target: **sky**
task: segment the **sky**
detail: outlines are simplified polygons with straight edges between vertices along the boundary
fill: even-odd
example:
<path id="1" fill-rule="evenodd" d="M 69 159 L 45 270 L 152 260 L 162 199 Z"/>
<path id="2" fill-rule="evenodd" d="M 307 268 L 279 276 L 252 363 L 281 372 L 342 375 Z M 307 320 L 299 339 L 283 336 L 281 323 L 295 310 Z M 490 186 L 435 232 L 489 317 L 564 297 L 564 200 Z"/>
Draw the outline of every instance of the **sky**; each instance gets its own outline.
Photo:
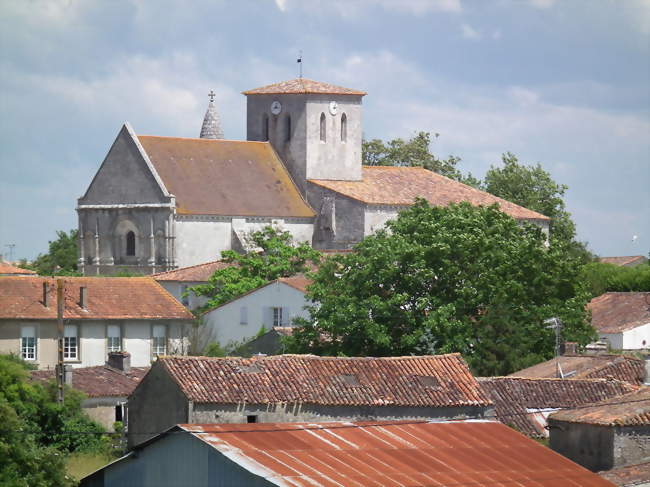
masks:
<path id="1" fill-rule="evenodd" d="M 235 1 L 111 0 L 0 0 L 0 254 L 29 260 L 44 251 L 58 231 L 77 227 L 76 207 L 125 120 L 141 135 L 198 137 L 211 88 L 227 139 L 245 139 L 245 98 L 240 91 L 298 77 L 297 55 L 302 50 L 304 77 L 367 91 L 363 104 L 363 128 L 365 139 L 408 138 L 420 130 L 439 134 L 431 148 L 438 157 L 459 156 L 459 169 L 481 178 L 491 166 L 499 166 L 503 152 L 513 152 L 523 164 L 540 164 L 557 182 L 568 186 L 564 201 L 577 224 L 578 238 L 599 255 L 647 255 L 650 250 L 650 0 L 243 0 Z"/>

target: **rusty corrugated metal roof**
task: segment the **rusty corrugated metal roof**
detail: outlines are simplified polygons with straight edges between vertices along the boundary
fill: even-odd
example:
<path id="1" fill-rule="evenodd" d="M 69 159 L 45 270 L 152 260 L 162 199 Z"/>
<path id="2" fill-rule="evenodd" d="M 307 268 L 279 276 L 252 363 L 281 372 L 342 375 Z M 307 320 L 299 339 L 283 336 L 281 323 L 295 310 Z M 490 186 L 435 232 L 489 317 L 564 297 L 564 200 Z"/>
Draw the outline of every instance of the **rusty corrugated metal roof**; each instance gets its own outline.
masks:
<path id="1" fill-rule="evenodd" d="M 303 198 L 286 169 L 268 142 L 218 140 L 149 136 L 137 136 L 168 191 L 176 196 L 177 213 L 184 214 L 312 218 L 315 214 Z"/>
<path id="2" fill-rule="evenodd" d="M 370 357 L 320 357 L 312 355 L 283 355 L 246 358 L 234 357 L 186 357 L 174 356 L 160 357 L 154 366 L 164 367 L 189 400 L 199 403 L 262 403 L 298 402 L 325 405 L 354 405 L 436 407 L 459 406 L 487 406 L 493 403 L 482 389 L 459 354 L 448 355 L 374 358 Z M 346 380 L 349 375 L 356 379 L 354 384 Z M 431 378 L 430 383 L 421 378 Z"/>
<path id="3" fill-rule="evenodd" d="M 611 486 L 611 483 L 553 451 L 497 422 L 405 422 L 264 423 L 260 424 L 184 424 L 177 427 L 206 443 L 242 468 L 279 486 L 412 487 L 424 486 L 521 487 L 590 487 Z"/>
<path id="4" fill-rule="evenodd" d="M 376 205 L 412 205 L 417 197 L 425 198 L 432 206 L 444 206 L 465 201 L 475 205 L 488 206 L 497 203 L 503 212 L 518 219 L 550 220 L 546 216 L 467 185 L 420 167 L 374 166 L 363 166 L 362 171 L 362 181 L 308 180 L 314 184 L 367 204 Z"/>
<path id="5" fill-rule="evenodd" d="M 323 82 L 316 81 L 305 78 L 297 78 L 295 79 L 280 82 L 245 91 L 241 93 L 247 95 L 270 94 L 323 94 L 346 95 L 351 95 L 364 96 L 367 92 L 347 88 Z"/>
<path id="6" fill-rule="evenodd" d="M 650 323 L 650 292 L 608 292 L 591 300 L 588 307 L 592 315 L 592 326 L 600 333 L 619 333 L 628 330 Z M 648 336 L 648 342 L 650 347 L 650 336 Z"/>

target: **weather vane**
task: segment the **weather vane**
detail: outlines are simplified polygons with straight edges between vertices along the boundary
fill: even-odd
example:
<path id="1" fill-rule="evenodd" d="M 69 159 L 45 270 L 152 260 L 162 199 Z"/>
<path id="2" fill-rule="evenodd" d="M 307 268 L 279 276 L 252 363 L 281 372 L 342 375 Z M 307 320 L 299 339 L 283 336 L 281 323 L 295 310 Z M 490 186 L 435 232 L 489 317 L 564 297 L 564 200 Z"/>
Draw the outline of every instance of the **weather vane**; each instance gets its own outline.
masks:
<path id="1" fill-rule="evenodd" d="M 214 92 L 213 91 L 212 89 L 208 95 L 210 99 L 210 102 L 213 102 L 214 101 L 214 97 L 216 96 Z"/>
<path id="2" fill-rule="evenodd" d="M 299 65 L 299 77 L 302 78 L 303 76 L 302 57 L 302 50 L 299 51 L 299 56 L 297 60 L 297 62 Z"/>

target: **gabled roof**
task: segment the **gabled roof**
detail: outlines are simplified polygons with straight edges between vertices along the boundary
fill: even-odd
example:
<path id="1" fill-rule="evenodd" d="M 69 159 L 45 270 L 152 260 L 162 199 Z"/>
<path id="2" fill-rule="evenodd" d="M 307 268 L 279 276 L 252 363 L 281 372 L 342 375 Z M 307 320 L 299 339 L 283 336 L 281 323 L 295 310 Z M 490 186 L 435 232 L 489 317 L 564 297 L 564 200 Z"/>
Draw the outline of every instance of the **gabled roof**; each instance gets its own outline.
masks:
<path id="1" fill-rule="evenodd" d="M 364 96 L 367 92 L 342 87 L 335 85 L 303 78 L 298 78 L 268 85 L 242 92 L 242 94 L 247 95 L 274 94 L 322 94 L 349 95 Z"/>
<path id="2" fill-rule="evenodd" d="M 84 393 L 89 397 L 128 397 L 150 368 L 148 367 L 133 367 L 127 372 L 105 365 L 101 366 L 74 368 L 72 375 L 72 387 Z M 54 370 L 40 370 L 30 372 L 33 379 L 46 381 L 55 378 L 55 374 Z"/>
<path id="3" fill-rule="evenodd" d="M 593 403 L 601 400 L 619 396 L 637 390 L 638 387 L 622 381 L 602 379 L 535 379 L 508 377 L 484 377 L 477 380 L 495 404 L 496 417 L 502 423 L 513 426 L 519 431 L 527 435 L 535 437 L 544 437 L 549 435 L 544 428 L 546 422 L 542 412 L 528 410 L 537 410 L 555 408 L 568 408 Z"/>
<path id="4" fill-rule="evenodd" d="M 190 320 L 194 319 L 193 315 L 153 279 L 146 277 L 64 277 L 65 301 L 64 319 L 163 319 Z M 0 277 L 0 319 L 57 319 L 57 278 L 41 277 Z M 79 305 L 80 287 L 87 287 L 87 304 L 85 309 Z M 48 285 L 48 307 L 43 305 L 43 283 Z"/>
<path id="5" fill-rule="evenodd" d="M 592 406 L 559 411 L 550 415 L 549 419 L 574 423 L 584 423 L 605 426 L 625 426 L 650 425 L 650 387 L 644 386 L 638 390 L 619 397 L 608 399 L 597 403 Z"/>
<path id="6" fill-rule="evenodd" d="M 168 191 L 176 196 L 177 214 L 199 215 L 287 217 L 310 218 L 316 215 L 301 195 L 284 166 L 268 142 L 218 140 L 149 136 L 138 136 L 137 138 Z"/>
<path id="7" fill-rule="evenodd" d="M 0 276 L 7 275 L 36 275 L 36 272 L 31 270 L 17 267 L 10 264 L 6 262 L 0 261 Z"/>
<path id="8" fill-rule="evenodd" d="M 635 328 L 642 325 L 650 324 L 650 292 L 609 292 L 595 298 L 589 303 L 588 307 L 592 314 L 592 326 L 600 333 L 618 333 Z"/>
<path id="9" fill-rule="evenodd" d="M 207 357 L 160 357 L 154 366 L 164 368 L 189 400 L 198 403 L 218 403 L 237 404 L 243 401 L 262 404 L 284 402 L 296 402 L 325 405 L 419 406 L 423 407 L 486 406 L 492 403 L 472 375 L 459 353 L 435 356 L 374 358 L 370 357 L 321 357 L 310 355 L 257 356 L 249 359 L 234 357 L 217 358 Z"/>
<path id="10" fill-rule="evenodd" d="M 645 256 L 640 255 L 638 256 L 621 256 L 605 257 L 601 257 L 597 260 L 602 263 L 607 263 L 619 266 L 633 266 L 642 264 L 648 260 Z"/>
<path id="11" fill-rule="evenodd" d="M 192 282 L 207 282 L 210 277 L 218 270 L 234 265 L 220 260 L 219 260 L 191 266 L 154 274 L 151 277 L 158 281 L 169 281 Z"/>
<path id="12" fill-rule="evenodd" d="M 611 378 L 639 385 L 643 384 L 645 373 L 645 361 L 626 355 L 564 355 L 559 357 L 559 362 L 564 375 L 573 379 L 604 378 Z M 513 373 L 508 377 L 545 378 L 556 378 L 556 363 L 555 358 Z"/>
<path id="13" fill-rule="evenodd" d="M 516 219 L 549 220 L 546 216 L 456 181 L 426 169 L 417 167 L 375 166 L 363 166 L 362 171 L 362 181 L 308 180 L 312 183 L 369 205 L 380 205 L 403 206 L 412 205 L 417 197 L 421 197 L 427 200 L 431 205 L 442 206 L 466 201 L 474 205 L 488 206 L 497 203 L 503 212 Z"/>
<path id="14" fill-rule="evenodd" d="M 285 284 L 303 293 L 307 293 L 307 287 L 313 283 L 313 280 L 308 278 L 302 274 L 299 274 L 294 276 L 288 277 L 284 277 L 277 279 L 277 281 Z"/>

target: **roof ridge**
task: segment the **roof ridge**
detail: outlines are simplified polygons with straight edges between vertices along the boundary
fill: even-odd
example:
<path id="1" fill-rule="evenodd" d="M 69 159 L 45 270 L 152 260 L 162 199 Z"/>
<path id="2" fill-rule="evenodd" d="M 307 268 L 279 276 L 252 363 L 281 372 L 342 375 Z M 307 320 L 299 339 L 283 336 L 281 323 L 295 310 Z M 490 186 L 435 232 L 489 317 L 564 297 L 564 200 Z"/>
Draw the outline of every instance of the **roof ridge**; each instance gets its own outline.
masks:
<path id="1" fill-rule="evenodd" d="M 210 143 L 233 143 L 231 142 L 239 143 L 270 144 L 269 141 L 254 141 L 246 140 L 224 139 L 211 139 L 196 137 L 163 136 L 159 135 L 138 134 L 137 137 L 159 138 L 164 139 L 189 140 Z"/>
<path id="2" fill-rule="evenodd" d="M 151 277 L 163 275 L 165 274 L 177 272 L 202 266 L 212 264 L 223 262 L 223 259 L 217 259 L 219 260 L 215 260 L 202 263 L 193 265 L 170 270 L 161 272 L 154 274 L 151 275 Z"/>

